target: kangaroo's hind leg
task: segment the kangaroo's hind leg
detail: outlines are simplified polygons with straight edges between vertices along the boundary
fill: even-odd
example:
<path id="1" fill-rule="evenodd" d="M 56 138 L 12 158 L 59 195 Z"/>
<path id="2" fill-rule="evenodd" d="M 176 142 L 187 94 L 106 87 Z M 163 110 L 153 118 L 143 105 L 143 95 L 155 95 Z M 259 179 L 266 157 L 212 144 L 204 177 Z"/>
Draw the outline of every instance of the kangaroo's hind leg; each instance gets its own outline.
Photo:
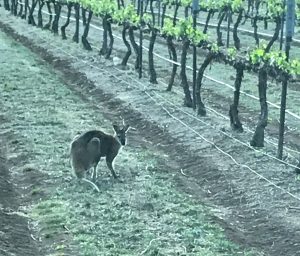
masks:
<path id="1" fill-rule="evenodd" d="M 95 182 L 97 178 L 97 168 L 98 162 L 99 162 L 101 157 L 100 148 L 100 139 L 96 137 L 93 137 L 89 142 L 87 146 L 87 150 L 90 158 L 91 159 L 91 163 L 89 163 L 93 166 L 92 177 L 92 181 Z"/>
<path id="2" fill-rule="evenodd" d="M 97 178 L 97 167 L 98 161 L 97 164 L 95 164 L 93 168 L 92 174 L 91 178 L 92 176 L 92 181 L 95 182 Z"/>
<path id="3" fill-rule="evenodd" d="M 113 167 L 113 163 L 114 159 L 116 156 L 117 155 L 110 155 L 106 157 L 106 162 L 107 166 L 111 172 L 114 178 L 117 179 L 118 177 L 115 172 Z"/>

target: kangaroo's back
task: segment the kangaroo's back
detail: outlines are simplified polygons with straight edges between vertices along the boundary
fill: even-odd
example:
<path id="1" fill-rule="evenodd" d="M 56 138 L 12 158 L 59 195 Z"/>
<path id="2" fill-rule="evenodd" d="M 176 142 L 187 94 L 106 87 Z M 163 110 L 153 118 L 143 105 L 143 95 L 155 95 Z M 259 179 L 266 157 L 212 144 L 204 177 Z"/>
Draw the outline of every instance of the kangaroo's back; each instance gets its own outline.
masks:
<path id="1" fill-rule="evenodd" d="M 93 130 L 85 133 L 78 138 L 78 146 L 79 144 L 81 148 L 83 147 L 87 148 L 89 144 L 93 139 L 97 138 L 100 142 L 100 147 L 101 157 L 107 156 L 112 149 L 112 148 L 117 146 L 120 145 L 120 144 L 116 138 L 114 136 L 110 135 L 98 130 Z"/>
<path id="2" fill-rule="evenodd" d="M 83 178 L 85 176 L 85 172 L 89 169 L 100 160 L 100 148 L 101 142 L 100 137 L 101 139 L 102 132 L 97 131 L 93 130 L 95 131 L 90 131 L 83 134 L 79 136 L 75 137 L 71 144 L 70 153 L 72 165 L 76 176 L 79 178 Z"/>
<path id="3" fill-rule="evenodd" d="M 117 155 L 122 145 L 125 145 L 126 136 L 125 135 L 127 131 L 129 126 L 123 126 L 121 129 L 119 126 L 113 125 L 115 132 L 114 136 L 110 135 L 98 130 L 93 130 L 86 132 L 80 136 L 76 136 L 73 140 L 70 147 L 70 154 L 72 165 L 75 175 L 79 178 L 84 178 L 87 171 L 92 167 L 94 167 L 93 177 L 94 181 L 97 174 L 96 173 L 96 168 L 98 163 L 102 157 L 106 157 L 106 162 L 108 167 L 111 171 L 114 177 L 117 177 L 114 171 L 112 164 L 114 159 Z"/>

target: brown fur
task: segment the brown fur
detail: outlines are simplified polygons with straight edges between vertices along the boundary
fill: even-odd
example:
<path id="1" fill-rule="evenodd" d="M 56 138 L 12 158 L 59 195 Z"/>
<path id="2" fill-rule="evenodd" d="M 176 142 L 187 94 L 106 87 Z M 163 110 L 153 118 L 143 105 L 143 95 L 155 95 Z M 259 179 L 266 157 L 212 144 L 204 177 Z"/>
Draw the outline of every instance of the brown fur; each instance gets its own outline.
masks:
<path id="1" fill-rule="evenodd" d="M 116 156 L 117 156 L 122 145 L 125 145 L 126 133 L 129 126 L 125 126 L 120 128 L 114 124 L 115 136 L 110 135 L 98 130 L 89 131 L 79 136 L 76 136 L 71 144 L 71 160 L 73 169 L 76 176 L 81 179 L 85 178 L 87 172 L 90 168 L 94 168 L 92 177 L 95 182 L 97 175 L 96 169 L 101 157 L 105 157 L 107 166 L 110 170 L 114 178 L 118 178 L 116 174 L 113 167 L 113 162 Z"/>

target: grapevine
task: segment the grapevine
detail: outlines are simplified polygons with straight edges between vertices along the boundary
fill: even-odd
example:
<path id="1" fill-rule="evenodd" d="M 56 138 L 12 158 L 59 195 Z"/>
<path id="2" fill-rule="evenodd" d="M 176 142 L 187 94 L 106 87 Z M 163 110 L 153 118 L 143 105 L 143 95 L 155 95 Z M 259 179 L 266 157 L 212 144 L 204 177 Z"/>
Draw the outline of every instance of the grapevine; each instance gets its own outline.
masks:
<path id="1" fill-rule="evenodd" d="M 162 0 L 162 22 L 156 23 L 156 15 L 153 8 L 153 0 L 150 0 L 150 12 L 145 14 L 141 18 L 133 4 L 126 4 L 121 0 L 111 0 L 43 1 L 33 0 L 30 9 L 28 0 L 25 0 L 25 8 L 19 10 L 19 14 L 27 18 L 29 24 L 36 25 L 34 18 L 34 12 L 37 7 L 37 2 L 41 3 L 38 7 L 38 26 L 43 28 L 42 8 L 46 4 L 49 14 L 49 22 L 43 27 L 51 30 L 57 35 L 58 31 L 60 13 L 63 7 L 67 6 L 67 19 L 60 29 L 63 40 L 67 38 L 65 30 L 70 21 L 71 11 L 74 7 L 76 22 L 73 40 L 79 42 L 80 15 L 82 16 L 84 31 L 81 37 L 82 44 L 88 51 L 92 49 L 87 39 L 91 20 L 93 16 L 101 18 L 104 31 L 100 53 L 108 59 L 112 53 L 114 40 L 112 30 L 114 24 L 122 27 L 122 38 L 127 51 L 122 60 L 122 66 L 126 66 L 133 49 L 136 56 L 135 67 L 139 67 L 139 55 L 140 49 L 135 40 L 135 30 L 139 29 L 144 33 L 149 33 L 149 53 L 148 58 L 150 79 L 151 83 L 157 83 L 153 55 L 153 51 L 157 36 L 163 37 L 166 41 L 170 56 L 173 61 L 171 75 L 167 90 L 171 90 L 174 82 L 178 66 L 177 61 L 177 47 L 181 52 L 181 61 L 180 80 L 185 96 L 184 105 L 190 107 L 196 103 L 199 115 L 206 115 L 204 103 L 201 98 L 202 81 L 206 68 L 215 60 L 231 66 L 236 72 L 234 100 L 229 113 L 232 128 L 242 132 L 242 125 L 238 117 L 238 111 L 239 91 L 242 84 L 242 79 L 245 71 L 257 73 L 259 93 L 261 99 L 261 114 L 257 127 L 256 132 L 252 139 L 251 144 L 255 146 L 263 146 L 263 131 L 267 123 L 266 85 L 269 78 L 275 79 L 280 82 L 300 75 L 300 61 L 296 59 L 287 60 L 285 53 L 274 48 L 274 44 L 279 37 L 279 33 L 281 29 L 283 13 L 285 9 L 281 0 L 246 1 L 242 0 L 223 0 L 219 1 L 209 0 L 199 2 L 201 15 L 206 14 L 206 22 L 202 31 L 194 26 L 193 21 L 190 15 L 192 0 Z M 191 45 L 202 49 L 206 54 L 203 62 L 199 65 L 198 70 L 195 103 L 191 97 L 189 82 L 186 73 L 186 62 L 188 50 Z M 253 26 L 254 36 L 256 44 L 254 49 L 241 50 L 243 43 L 238 36 L 238 27 L 249 19 Z M 261 41 L 258 35 L 259 24 L 262 20 L 266 28 L 269 22 L 275 23 L 276 27 L 270 42 Z M 230 23 L 234 22 L 233 29 L 233 44 L 229 46 L 229 30 L 227 34 L 227 42 L 229 47 L 225 47 L 222 39 L 221 24 L 227 20 L 228 29 Z M 207 35 L 209 22 L 214 13 L 218 15 L 217 38 L 216 42 Z M 4 0 L 4 8 L 11 11 L 13 15 L 18 15 L 18 3 L 14 0 Z M 299 19 L 300 1 L 296 1 L 296 15 Z M 170 17 L 165 16 L 167 9 L 174 14 Z M 184 13 L 184 20 L 177 17 L 180 13 Z M 54 6 L 54 18 L 50 7 Z M 149 7 L 147 2 L 145 10 Z"/>

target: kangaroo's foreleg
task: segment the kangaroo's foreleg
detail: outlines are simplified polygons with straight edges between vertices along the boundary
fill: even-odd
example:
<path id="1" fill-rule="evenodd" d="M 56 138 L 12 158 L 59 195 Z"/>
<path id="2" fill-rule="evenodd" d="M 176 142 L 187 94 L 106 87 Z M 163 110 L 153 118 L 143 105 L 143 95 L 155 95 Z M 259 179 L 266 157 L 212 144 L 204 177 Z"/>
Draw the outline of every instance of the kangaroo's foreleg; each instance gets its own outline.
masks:
<path id="1" fill-rule="evenodd" d="M 108 157 L 106 158 L 106 162 L 107 166 L 111 172 L 114 178 L 117 179 L 118 177 L 115 172 L 113 166 L 113 164 L 112 164 L 115 157 L 115 156 L 113 157 Z"/>

